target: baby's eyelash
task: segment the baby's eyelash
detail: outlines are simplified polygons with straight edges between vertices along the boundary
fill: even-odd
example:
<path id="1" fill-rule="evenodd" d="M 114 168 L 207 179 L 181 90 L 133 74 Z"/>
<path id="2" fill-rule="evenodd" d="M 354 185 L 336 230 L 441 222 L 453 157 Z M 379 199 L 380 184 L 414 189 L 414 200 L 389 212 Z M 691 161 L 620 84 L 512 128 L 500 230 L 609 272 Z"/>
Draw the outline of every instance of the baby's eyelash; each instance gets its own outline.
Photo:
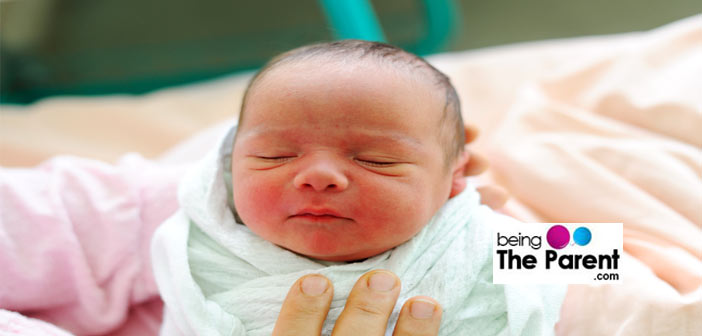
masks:
<path id="1" fill-rule="evenodd" d="M 262 159 L 267 161 L 276 162 L 281 162 L 286 161 L 290 159 L 294 158 L 294 156 L 274 156 L 270 157 L 266 156 L 257 156 L 257 158 Z"/>
<path id="2" fill-rule="evenodd" d="M 358 161 L 364 164 L 375 167 L 387 167 L 396 164 L 396 162 L 384 162 L 368 160 L 356 159 Z"/>

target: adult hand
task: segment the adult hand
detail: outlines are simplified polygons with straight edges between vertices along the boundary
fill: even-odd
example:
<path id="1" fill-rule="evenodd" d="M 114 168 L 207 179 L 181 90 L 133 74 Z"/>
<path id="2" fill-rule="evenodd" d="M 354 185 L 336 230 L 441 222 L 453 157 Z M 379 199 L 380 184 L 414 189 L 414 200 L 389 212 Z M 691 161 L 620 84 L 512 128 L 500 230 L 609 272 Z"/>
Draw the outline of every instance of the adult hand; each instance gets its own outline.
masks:
<path id="1" fill-rule="evenodd" d="M 487 159 L 482 156 L 471 151 L 468 146 L 471 143 L 475 141 L 479 133 L 478 129 L 476 127 L 469 125 L 465 125 L 465 132 L 466 144 L 465 151 L 469 153 L 469 160 L 464 170 L 464 175 L 468 177 L 482 174 L 489 166 Z M 476 188 L 481 196 L 481 203 L 486 205 L 495 210 L 502 208 L 508 199 L 509 196 L 506 190 L 496 185 L 487 185 Z"/>
<path id="2" fill-rule="evenodd" d="M 388 321 L 399 295 L 401 286 L 399 278 L 391 272 L 383 270 L 373 270 L 360 277 L 350 293 L 343 311 L 337 320 L 332 333 L 333 336 L 357 335 L 380 336 L 385 334 Z M 301 336 L 320 335 L 326 317 L 333 297 L 333 285 L 327 278 L 318 274 L 312 274 L 301 277 L 291 288 L 284 302 L 273 333 L 274 336 L 283 336 L 292 335 Z M 408 299 L 403 306 L 393 333 L 394 336 L 437 335 L 439 328 L 442 312 L 440 305 L 430 297 L 418 296 Z"/>

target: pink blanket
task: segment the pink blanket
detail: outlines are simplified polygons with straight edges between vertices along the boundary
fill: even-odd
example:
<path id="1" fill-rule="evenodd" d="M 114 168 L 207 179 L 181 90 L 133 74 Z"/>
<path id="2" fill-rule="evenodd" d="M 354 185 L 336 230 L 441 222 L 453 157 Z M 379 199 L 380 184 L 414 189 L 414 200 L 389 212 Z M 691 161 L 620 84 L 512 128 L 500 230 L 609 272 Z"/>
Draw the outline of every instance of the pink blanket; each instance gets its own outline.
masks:
<path id="1" fill-rule="evenodd" d="M 432 61 L 451 76 L 461 97 L 466 119 L 484 131 L 477 146 L 494 164 L 487 179 L 505 187 L 514 195 L 505 210 L 526 221 L 575 222 L 624 222 L 625 275 L 623 285 L 570 286 L 557 331 L 561 335 L 699 335 L 702 331 L 702 93 L 702 17 L 696 16 L 647 33 L 535 43 L 432 57 Z M 147 243 L 154 228 L 176 208 L 174 188 L 183 168 L 175 163 L 198 157 L 221 129 L 215 129 L 174 149 L 157 163 L 131 155 L 112 165 L 85 159 L 58 157 L 34 169 L 0 169 L 0 331 L 9 334 L 47 334 L 51 326 L 26 317 L 41 319 L 78 335 L 154 335 L 160 323 L 160 303 L 150 272 Z M 237 78 L 130 99 L 55 99 L 26 108 L 32 117 L 4 116 L 1 126 L 14 132 L 0 132 L 0 148 L 28 146 L 19 130 L 30 130 L 35 121 L 59 109 L 88 116 L 101 106 L 123 113 L 151 111 L 176 120 L 188 120 L 187 109 L 207 100 L 209 121 L 229 118 L 242 89 L 242 80 Z M 83 126 L 61 133 L 66 143 L 84 145 L 74 152 L 91 156 L 87 132 Z M 165 124 L 172 130 L 184 130 L 183 124 L 171 123 L 133 123 L 153 130 L 131 134 L 145 144 Z M 117 154 L 120 142 L 115 140 L 107 147 Z M 138 121 L 144 113 L 135 113 L 131 118 Z"/>
<path id="2" fill-rule="evenodd" d="M 68 157 L 57 157 L 33 169 L 0 169 L 0 288 L 0 308 L 52 323 L 78 335 L 155 335 L 160 325 L 162 306 L 151 270 L 149 253 L 150 239 L 156 227 L 177 209 L 176 186 L 183 168 L 176 166 L 160 166 L 132 154 L 113 166 L 98 161 Z M 5 311 L 0 316 L 0 334 L 13 331 L 18 335 L 27 335 L 32 329 L 33 322 Z M 37 334 L 47 328 L 41 325 Z"/>

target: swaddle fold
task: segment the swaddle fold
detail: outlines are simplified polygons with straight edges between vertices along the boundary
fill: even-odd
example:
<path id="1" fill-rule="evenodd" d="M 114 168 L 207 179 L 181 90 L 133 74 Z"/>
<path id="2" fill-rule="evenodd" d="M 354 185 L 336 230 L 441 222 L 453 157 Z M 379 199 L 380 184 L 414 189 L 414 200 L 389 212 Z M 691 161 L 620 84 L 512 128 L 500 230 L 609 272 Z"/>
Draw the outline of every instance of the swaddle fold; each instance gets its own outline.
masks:
<path id="1" fill-rule="evenodd" d="M 565 286 L 497 285 L 492 284 L 492 267 L 491 222 L 514 220 L 496 213 L 479 203 L 479 195 L 471 185 L 463 192 L 449 200 L 417 235 L 405 243 L 379 255 L 358 262 L 336 263 L 316 261 L 279 247 L 257 236 L 237 220 L 231 197 L 230 156 L 234 129 L 223 140 L 221 146 L 210 153 L 184 179 L 179 188 L 180 210 L 162 224 L 155 234 L 152 244 L 152 253 L 155 276 L 166 307 L 161 335 L 270 335 L 287 292 L 292 284 L 304 274 L 321 273 L 334 283 L 334 297 L 323 330 L 323 335 L 329 335 L 354 283 L 365 272 L 375 269 L 387 269 L 398 275 L 403 283 L 400 298 L 387 326 L 390 335 L 403 302 L 414 295 L 428 295 L 438 300 L 444 311 L 439 335 L 552 335 L 565 290 Z"/>

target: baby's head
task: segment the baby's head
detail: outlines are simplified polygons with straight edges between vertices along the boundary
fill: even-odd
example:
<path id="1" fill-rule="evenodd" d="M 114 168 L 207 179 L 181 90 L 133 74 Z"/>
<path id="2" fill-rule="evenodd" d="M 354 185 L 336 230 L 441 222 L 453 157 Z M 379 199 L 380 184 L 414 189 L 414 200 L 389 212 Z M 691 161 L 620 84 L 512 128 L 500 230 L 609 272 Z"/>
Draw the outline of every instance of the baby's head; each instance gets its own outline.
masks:
<path id="1" fill-rule="evenodd" d="M 421 230 L 446 200 L 462 191 L 465 186 L 462 172 L 467 159 L 463 149 L 465 138 L 458 97 L 448 78 L 419 57 L 392 46 L 373 42 L 348 40 L 301 47 L 274 58 L 253 78 L 245 94 L 232 155 L 233 198 L 240 218 L 252 231 L 268 241 L 303 255 L 321 260 L 344 261 L 363 259 L 386 251 L 408 240 Z"/>

